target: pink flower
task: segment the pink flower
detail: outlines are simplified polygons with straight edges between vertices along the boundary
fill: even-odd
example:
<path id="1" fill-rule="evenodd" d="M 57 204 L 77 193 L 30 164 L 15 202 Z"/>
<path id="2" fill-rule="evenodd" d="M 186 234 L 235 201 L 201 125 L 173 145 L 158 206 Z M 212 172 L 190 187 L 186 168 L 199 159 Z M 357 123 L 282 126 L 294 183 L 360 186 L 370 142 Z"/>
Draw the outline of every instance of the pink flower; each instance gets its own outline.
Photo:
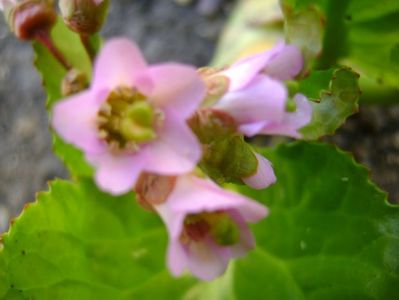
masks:
<path id="1" fill-rule="evenodd" d="M 62 138 L 83 150 L 87 159 L 96 169 L 96 181 L 100 188 L 113 194 L 120 194 L 131 190 L 141 172 L 145 171 L 163 175 L 177 175 L 192 171 L 201 157 L 201 148 L 199 142 L 186 123 L 187 118 L 193 113 L 204 98 L 205 90 L 204 84 L 193 67 L 175 63 L 170 63 L 148 66 L 136 45 L 126 39 L 112 39 L 105 44 L 95 64 L 92 83 L 88 90 L 72 96 L 56 104 L 53 112 L 52 125 Z"/>
<path id="2" fill-rule="evenodd" d="M 163 204 L 154 205 L 155 210 L 159 213 L 167 227 L 169 235 L 169 241 L 167 257 L 169 270 L 176 276 L 180 275 L 186 269 L 199 278 L 205 280 L 211 280 L 223 274 L 228 265 L 230 259 L 245 255 L 255 244 L 253 236 L 247 224 L 256 222 L 264 218 L 267 214 L 267 209 L 262 205 L 241 195 L 225 190 L 208 180 L 202 179 L 189 175 L 185 175 L 177 178 L 173 189 Z"/>
<path id="3" fill-rule="evenodd" d="M 214 105 L 214 108 L 222 110 L 230 114 L 236 121 L 239 125 L 239 129 L 245 136 L 253 136 L 257 134 L 273 134 L 284 135 L 299 138 L 300 134 L 297 130 L 310 122 L 312 113 L 311 106 L 305 96 L 298 94 L 293 98 L 297 105 L 297 109 L 294 113 L 286 112 L 286 106 L 288 98 L 288 93 L 286 88 L 282 81 L 293 79 L 302 70 L 303 64 L 303 59 L 300 51 L 296 46 L 280 44 L 271 50 L 239 61 L 228 69 L 218 73 L 214 76 L 226 76 L 229 80 L 229 85 L 227 93 Z"/>

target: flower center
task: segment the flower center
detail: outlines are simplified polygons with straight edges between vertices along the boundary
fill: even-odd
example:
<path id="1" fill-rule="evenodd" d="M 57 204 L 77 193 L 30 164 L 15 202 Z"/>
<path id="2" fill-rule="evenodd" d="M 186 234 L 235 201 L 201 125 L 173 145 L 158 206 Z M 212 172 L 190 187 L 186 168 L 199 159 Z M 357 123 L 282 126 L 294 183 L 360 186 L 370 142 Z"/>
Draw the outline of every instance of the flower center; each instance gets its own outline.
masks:
<path id="1" fill-rule="evenodd" d="M 112 91 L 100 109 L 97 120 L 100 138 L 105 140 L 112 150 L 126 150 L 135 151 L 139 149 L 140 144 L 148 142 L 156 138 L 156 130 L 162 121 L 162 113 L 154 109 L 143 94 L 132 88 L 121 86 Z"/>
<path id="2" fill-rule="evenodd" d="M 236 244 L 239 239 L 239 230 L 238 226 L 228 213 L 224 212 L 204 212 L 202 213 L 189 215 L 185 218 L 183 230 L 181 236 L 181 241 L 186 244 L 192 241 L 198 242 L 207 237 L 213 238 L 214 242 L 221 246 L 230 246 Z"/>

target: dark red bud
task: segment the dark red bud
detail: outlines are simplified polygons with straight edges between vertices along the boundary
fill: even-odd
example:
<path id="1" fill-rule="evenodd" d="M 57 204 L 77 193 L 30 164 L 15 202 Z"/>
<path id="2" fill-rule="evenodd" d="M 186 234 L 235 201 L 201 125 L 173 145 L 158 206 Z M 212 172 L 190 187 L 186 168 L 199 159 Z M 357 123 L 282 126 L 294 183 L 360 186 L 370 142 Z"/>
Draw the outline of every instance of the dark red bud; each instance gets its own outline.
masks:
<path id="1" fill-rule="evenodd" d="M 49 32 L 55 23 L 57 18 L 57 14 L 53 6 L 53 1 L 28 0 L 19 3 L 13 8 L 11 12 L 9 21 L 11 29 L 19 39 L 26 40 L 32 40 L 36 38 L 36 36 L 42 32 Z"/>

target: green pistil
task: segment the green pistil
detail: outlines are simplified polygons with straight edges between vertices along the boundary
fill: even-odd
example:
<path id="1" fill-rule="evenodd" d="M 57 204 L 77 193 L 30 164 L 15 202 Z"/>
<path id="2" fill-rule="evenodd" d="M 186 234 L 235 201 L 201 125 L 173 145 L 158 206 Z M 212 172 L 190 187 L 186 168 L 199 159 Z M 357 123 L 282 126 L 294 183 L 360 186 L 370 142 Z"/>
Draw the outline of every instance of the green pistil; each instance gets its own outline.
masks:
<path id="1" fill-rule="evenodd" d="M 119 87 L 110 93 L 108 98 L 100 110 L 98 117 L 98 125 L 101 137 L 109 144 L 112 149 L 121 150 L 128 148 L 134 150 L 142 143 L 148 142 L 156 138 L 156 132 L 155 128 L 159 121 L 159 114 L 155 113 L 153 108 L 147 101 L 146 97 L 133 89 L 125 87 Z"/>
<path id="2" fill-rule="evenodd" d="M 288 112 L 292 112 L 291 113 L 296 111 L 297 110 L 297 106 L 294 100 L 290 98 L 289 97 L 286 103 L 286 108 L 284 109 Z"/>
<path id="3" fill-rule="evenodd" d="M 236 244 L 239 240 L 239 230 L 238 226 L 234 220 L 226 213 L 214 213 L 216 214 L 211 214 L 206 218 L 211 227 L 210 233 L 216 243 L 221 246 L 230 246 Z"/>
<path id="4" fill-rule="evenodd" d="M 299 83 L 297 81 L 293 80 L 287 80 L 289 81 L 285 81 L 286 87 L 287 87 L 289 96 L 292 97 L 299 92 Z"/>
<path id="5" fill-rule="evenodd" d="M 208 228 L 206 231 L 210 236 L 218 245 L 223 246 L 230 246 L 235 244 L 239 242 L 240 232 L 238 226 L 228 213 L 222 212 L 214 212 L 212 213 L 202 213 L 193 215 L 189 215 L 185 220 L 185 225 L 190 227 L 188 234 L 194 240 L 198 240 L 199 235 L 200 231 L 203 236 L 205 233 L 203 228 Z M 205 224 L 208 226 L 198 226 L 201 224 Z M 197 228 L 195 228 L 196 224 L 198 224 Z"/>
<path id="6" fill-rule="evenodd" d="M 120 129 L 122 135 L 125 139 L 129 141 L 133 141 L 139 143 L 147 142 L 152 140 L 157 136 L 153 127 L 154 121 L 154 113 L 152 108 L 147 102 L 143 101 L 139 101 L 134 103 L 129 106 L 124 116 L 121 120 Z"/>

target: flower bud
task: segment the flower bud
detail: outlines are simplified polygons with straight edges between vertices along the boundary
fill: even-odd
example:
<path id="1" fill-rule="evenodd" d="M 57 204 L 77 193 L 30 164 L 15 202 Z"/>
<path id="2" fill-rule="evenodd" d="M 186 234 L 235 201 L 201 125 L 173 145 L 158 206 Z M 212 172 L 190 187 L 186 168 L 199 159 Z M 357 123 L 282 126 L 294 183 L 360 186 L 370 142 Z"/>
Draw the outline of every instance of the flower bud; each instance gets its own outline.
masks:
<path id="1" fill-rule="evenodd" d="M 176 180 L 176 176 L 162 176 L 154 174 L 143 172 L 140 176 L 136 184 L 135 189 L 137 200 L 140 205 L 147 210 L 152 211 L 153 209 L 153 205 L 159 205 L 164 203 L 167 199 L 174 188 Z"/>
<path id="2" fill-rule="evenodd" d="M 63 79 L 61 85 L 61 87 L 62 95 L 66 97 L 75 94 L 84 90 L 88 87 L 89 83 L 87 76 L 84 72 L 76 69 L 71 69 Z"/>
<path id="3" fill-rule="evenodd" d="M 59 3 L 60 10 L 65 22 L 69 28 L 76 32 L 80 34 L 84 34 L 89 35 L 96 33 L 100 30 L 104 22 L 105 18 L 107 14 L 109 4 L 109 0 L 60 0 Z"/>
<path id="4" fill-rule="evenodd" d="M 26 0 L 22 1 L 5 1 L 4 10 L 7 21 L 11 29 L 19 39 L 26 40 L 32 40 L 41 32 L 48 32 L 56 22 L 57 15 L 53 7 L 53 0 Z"/>
<path id="5" fill-rule="evenodd" d="M 189 121 L 189 125 L 203 146 L 203 156 L 200 165 L 201 169 L 210 177 L 218 183 L 233 182 L 238 183 L 242 183 L 242 179 L 250 176 L 256 173 L 258 165 L 257 159 L 250 145 L 246 143 L 241 135 L 237 131 L 235 121 L 227 114 L 222 111 L 211 109 L 202 109 L 197 111 Z"/>

